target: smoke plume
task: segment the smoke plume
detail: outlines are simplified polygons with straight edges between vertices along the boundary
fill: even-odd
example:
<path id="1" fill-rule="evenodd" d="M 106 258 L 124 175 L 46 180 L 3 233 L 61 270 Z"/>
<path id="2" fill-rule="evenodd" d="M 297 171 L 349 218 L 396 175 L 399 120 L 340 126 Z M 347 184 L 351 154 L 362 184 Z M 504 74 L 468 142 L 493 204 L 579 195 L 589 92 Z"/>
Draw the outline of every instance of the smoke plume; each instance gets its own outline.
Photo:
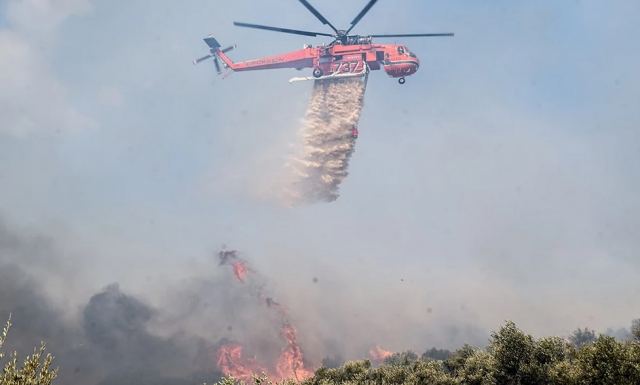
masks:
<path id="1" fill-rule="evenodd" d="M 354 151 L 357 134 L 357 126 L 363 105 L 367 81 L 366 77 L 321 80 L 315 81 L 310 101 L 301 130 L 302 150 L 290 163 L 294 179 L 291 189 L 287 193 L 292 204 L 320 202 L 330 202 L 337 199 L 340 184 L 346 177 L 349 160 Z"/>
<path id="2" fill-rule="evenodd" d="M 4 323 L 11 313 L 14 325 L 9 334 L 6 351 L 17 350 L 22 357 L 43 341 L 55 356 L 54 365 L 60 367 L 60 379 L 66 384 L 101 385 L 156 384 L 177 385 L 213 382 L 225 374 L 234 374 L 239 378 L 249 378 L 254 374 L 266 373 L 276 379 L 309 377 L 311 373 L 305 366 L 297 335 L 286 309 L 267 293 L 267 279 L 254 270 L 234 251 L 220 251 L 218 269 L 212 257 L 204 274 L 191 276 L 178 284 L 166 283 L 160 302 L 152 305 L 148 299 L 126 292 L 117 284 L 111 284 L 95 293 L 82 294 L 75 312 L 65 308 L 55 296 L 57 278 L 72 281 L 63 261 L 67 258 L 54 241 L 42 236 L 23 235 L 4 225 L 0 218 L 0 323 Z M 257 364 L 250 357 L 254 355 L 267 364 Z M 227 264 L 233 273 L 228 275 Z"/>
<path id="3" fill-rule="evenodd" d="M 220 265 L 230 265 L 238 282 L 245 284 L 247 288 L 257 300 L 265 305 L 272 313 L 276 315 L 280 323 L 280 335 L 285 343 L 275 363 L 269 369 L 255 360 L 246 358 L 243 352 L 243 346 L 234 342 L 224 344 L 219 347 L 217 353 L 217 363 L 220 370 L 226 375 L 245 380 L 250 380 L 253 375 L 257 373 L 268 374 L 273 380 L 283 380 L 292 379 L 301 380 L 309 377 L 314 373 L 307 368 L 306 369 L 302 350 L 298 343 L 297 331 L 290 321 L 286 308 L 266 293 L 264 279 L 248 266 L 248 262 L 240 258 L 236 250 L 224 250 L 219 252 Z M 248 273 L 251 273 L 252 280 L 248 282 Z"/>
<path id="4" fill-rule="evenodd" d="M 73 280 L 66 270 L 64 252 L 58 249 L 53 241 L 45 237 L 19 234 L 4 224 L 0 217 L 0 323 L 4 324 L 10 313 L 14 324 L 9 333 L 5 351 L 17 350 L 22 358 L 43 340 L 55 357 L 54 366 L 60 368 L 60 381 L 65 384 L 100 385 L 157 384 L 178 385 L 200 383 L 221 377 L 211 357 L 216 342 L 194 334 L 158 330 L 153 326 L 163 319 L 163 314 L 141 299 L 123 292 L 117 284 L 110 285 L 96 293 L 80 304 L 78 314 L 72 314 L 52 296 L 57 278 L 66 278 L 69 282 Z"/>

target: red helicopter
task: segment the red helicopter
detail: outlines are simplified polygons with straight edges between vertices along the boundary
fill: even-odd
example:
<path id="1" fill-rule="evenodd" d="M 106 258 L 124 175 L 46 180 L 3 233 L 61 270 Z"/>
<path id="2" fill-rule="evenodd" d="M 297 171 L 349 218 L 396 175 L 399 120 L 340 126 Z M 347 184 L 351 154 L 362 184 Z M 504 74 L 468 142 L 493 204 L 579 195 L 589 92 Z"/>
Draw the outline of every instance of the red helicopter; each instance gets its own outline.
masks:
<path id="1" fill-rule="evenodd" d="M 405 77 L 414 74 L 418 69 L 420 63 L 416 55 L 404 45 L 388 44 L 373 44 L 372 38 L 423 37 L 455 36 L 451 33 L 399 34 L 369 35 L 348 35 L 352 30 L 374 5 L 379 0 L 371 0 L 353 20 L 348 30 L 338 30 L 306 0 L 299 0 L 320 22 L 330 27 L 335 33 L 314 32 L 237 22 L 233 24 L 237 26 L 308 36 L 326 36 L 334 38 L 332 42 L 315 47 L 305 44 L 303 49 L 287 53 L 234 63 L 226 54 L 233 46 L 222 49 L 217 40 L 211 35 L 203 39 L 210 48 L 210 54 L 195 60 L 194 65 L 212 57 L 217 71 L 221 75 L 221 67 L 218 59 L 222 60 L 225 67 L 237 72 L 244 71 L 283 68 L 294 68 L 300 70 L 304 68 L 313 68 L 313 77 L 298 77 L 290 79 L 290 82 L 364 76 L 372 70 L 383 68 L 390 77 L 397 78 L 400 84 L 405 84 Z"/>

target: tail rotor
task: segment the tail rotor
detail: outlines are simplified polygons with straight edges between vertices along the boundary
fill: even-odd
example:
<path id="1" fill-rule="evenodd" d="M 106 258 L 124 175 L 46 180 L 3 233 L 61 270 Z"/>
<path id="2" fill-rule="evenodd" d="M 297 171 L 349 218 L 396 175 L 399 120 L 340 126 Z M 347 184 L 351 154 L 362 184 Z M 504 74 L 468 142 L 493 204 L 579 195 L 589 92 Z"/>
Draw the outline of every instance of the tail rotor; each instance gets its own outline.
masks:
<path id="1" fill-rule="evenodd" d="M 222 69 L 218 57 L 220 53 L 225 53 L 233 50 L 237 46 L 233 45 L 220 49 L 221 46 L 215 38 L 211 36 L 209 36 L 203 39 L 210 48 L 210 54 L 204 56 L 197 59 L 193 60 L 194 65 L 211 58 L 213 59 L 214 65 L 218 74 L 222 74 Z"/>
<path id="2" fill-rule="evenodd" d="M 193 64 L 195 65 L 201 62 L 210 58 L 214 57 L 214 55 L 210 54 L 207 55 L 193 60 Z"/>

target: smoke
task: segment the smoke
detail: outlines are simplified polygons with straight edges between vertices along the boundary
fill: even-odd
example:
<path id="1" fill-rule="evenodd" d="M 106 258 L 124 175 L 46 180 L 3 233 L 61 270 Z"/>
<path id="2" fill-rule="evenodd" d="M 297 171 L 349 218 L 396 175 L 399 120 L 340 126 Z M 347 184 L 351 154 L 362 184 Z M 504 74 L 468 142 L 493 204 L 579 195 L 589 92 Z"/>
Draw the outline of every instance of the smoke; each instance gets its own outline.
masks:
<path id="1" fill-rule="evenodd" d="M 23 356 L 43 340 L 56 357 L 55 365 L 60 367 L 61 382 L 72 385 L 161 384 L 177 385 L 210 382 L 231 371 L 246 375 L 263 371 L 274 378 L 302 378 L 321 365 L 334 366 L 346 359 L 383 357 L 394 351 L 422 349 L 434 346 L 455 348 L 463 341 L 481 344 L 488 339 L 486 333 L 476 324 L 472 313 L 467 324 L 448 314 L 452 312 L 444 306 L 442 319 L 432 319 L 431 304 L 417 294 L 418 286 L 408 287 L 404 295 L 387 280 L 379 280 L 379 285 L 372 286 L 359 279 L 370 274 L 365 268 L 345 272 L 348 276 L 334 278 L 320 271 L 315 271 L 319 279 L 271 257 L 269 263 L 278 267 L 278 275 L 257 261 L 253 264 L 236 251 L 224 251 L 209 258 L 206 264 L 191 269 L 187 277 L 164 281 L 160 289 L 147 287 L 148 293 L 144 295 L 125 290 L 124 285 L 111 284 L 95 292 L 78 286 L 74 306 L 65 306 L 59 297 L 68 295 L 58 286 L 65 280 L 72 288 L 76 279 L 88 273 L 83 269 L 69 270 L 68 257 L 59 243 L 49 238 L 11 229 L 0 222 L 0 322 L 11 313 L 15 325 L 10 332 L 8 350 L 17 349 Z M 364 289 L 359 292 L 351 291 L 341 283 L 350 279 Z M 430 307 L 420 316 L 422 302 Z M 306 285 L 296 278 L 308 276 Z M 406 280 L 400 286 L 412 284 Z"/>
<path id="2" fill-rule="evenodd" d="M 337 199 L 340 184 L 347 177 L 349 160 L 354 151 L 357 134 L 357 125 L 363 105 L 367 81 L 366 77 L 334 79 L 315 81 L 310 102 L 301 128 L 302 146 L 301 153 L 291 160 L 290 167 L 294 176 L 291 188 L 287 191 L 288 201 L 293 204 L 320 202 L 330 202 Z"/>
<path id="3" fill-rule="evenodd" d="M 220 346 L 217 353 L 217 364 L 224 374 L 248 381 L 254 373 L 267 373 L 275 380 L 295 379 L 300 380 L 310 377 L 312 373 L 309 369 L 305 368 L 305 364 L 302 350 L 298 342 L 297 330 L 292 324 L 286 308 L 266 293 L 264 279 L 255 270 L 250 268 L 246 260 L 239 258 L 237 250 L 224 250 L 218 253 L 220 265 L 230 265 L 238 282 L 245 284 L 247 288 L 257 300 L 262 303 L 280 320 L 280 335 L 285 343 L 276 361 L 270 368 L 266 368 L 255 360 L 246 358 L 243 354 L 243 346 L 233 342 Z M 247 282 L 249 273 L 252 273 L 251 282 Z"/>
<path id="4" fill-rule="evenodd" d="M 14 324 L 9 334 L 6 347 L 7 351 L 17 350 L 23 357 L 42 341 L 46 342 L 48 348 L 55 356 L 54 366 L 60 366 L 60 377 L 65 384 L 101 385 L 152 384 L 182 385 L 214 380 L 221 375 L 209 358 L 215 349 L 215 342 L 194 334 L 157 331 L 154 324 L 162 320 L 162 314 L 143 300 L 123 292 L 117 284 L 110 285 L 79 305 L 80 309 L 73 317 L 51 295 L 55 290 L 55 275 L 73 282 L 73 275 L 69 275 L 64 267 L 64 253 L 57 249 L 52 241 L 44 237 L 18 235 L 0 221 L 0 322 L 4 323 L 10 313 Z M 47 266 L 49 273 L 42 273 Z"/>
<path id="5" fill-rule="evenodd" d="M 373 338 L 371 330 L 381 330 L 371 318 L 364 329 L 361 321 L 347 315 L 359 306 L 339 287 L 325 287 L 325 280 L 309 279 L 306 287 L 298 284 L 291 290 L 290 267 L 280 266 L 281 274 L 276 286 L 236 251 L 223 251 L 204 265 L 192 268 L 185 278 L 165 281 L 160 288 L 147 287 L 148 295 L 134 294 L 119 284 L 111 284 L 95 292 L 74 282 L 88 273 L 82 268 L 71 271 L 65 249 L 53 239 L 0 225 L 0 320 L 12 313 L 14 324 L 7 347 L 25 354 L 43 340 L 56 357 L 55 365 L 61 368 L 60 376 L 66 384 L 100 385 L 119 384 L 178 384 L 210 382 L 235 369 L 236 373 L 264 372 L 276 379 L 305 377 L 322 364 L 335 365 L 345 359 L 364 358 L 379 336 Z M 61 282 L 76 288 L 73 305 L 69 306 L 59 299 L 67 296 L 68 290 L 63 290 Z M 364 313 L 372 316 L 387 325 L 390 317 L 374 312 Z M 310 288 L 323 298 L 304 295 Z M 388 341 L 380 341 L 388 348 Z M 307 304 L 298 303 L 304 298 Z"/>
<path id="6" fill-rule="evenodd" d="M 195 274 L 183 281 L 165 283 L 160 303 L 152 305 L 147 298 L 125 292 L 118 283 L 111 284 L 79 301 L 76 312 L 71 315 L 55 296 L 65 292 L 56 288 L 57 280 L 65 278 L 71 283 L 74 279 L 63 262 L 67 258 L 51 239 L 40 236 L 19 235 L 0 221 L 0 323 L 11 315 L 14 323 L 6 347 L 8 351 L 17 350 L 23 357 L 43 340 L 55 357 L 55 366 L 60 366 L 60 377 L 65 384 L 102 385 L 152 384 L 182 385 L 215 381 L 223 375 L 220 356 L 223 347 L 248 346 L 247 352 L 273 364 L 269 372 L 280 378 L 302 378 L 311 374 L 304 366 L 302 353 L 297 341 L 297 331 L 293 327 L 285 308 L 267 294 L 267 280 L 253 269 L 234 251 L 221 251 L 218 267 L 214 258 L 210 259 L 207 272 L 201 275 Z M 231 265 L 235 278 L 228 273 L 226 264 Z M 241 347 L 237 356 L 244 358 Z M 252 366 L 251 373 L 261 371 Z"/>

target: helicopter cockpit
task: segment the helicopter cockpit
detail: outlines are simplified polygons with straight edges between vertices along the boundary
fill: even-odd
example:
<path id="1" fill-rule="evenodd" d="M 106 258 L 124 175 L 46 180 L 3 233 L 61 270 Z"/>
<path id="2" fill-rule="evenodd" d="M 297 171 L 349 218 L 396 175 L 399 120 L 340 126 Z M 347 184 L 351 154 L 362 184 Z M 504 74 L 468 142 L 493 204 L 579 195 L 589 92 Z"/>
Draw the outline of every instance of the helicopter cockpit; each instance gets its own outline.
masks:
<path id="1" fill-rule="evenodd" d="M 397 50 L 398 54 L 403 55 L 407 55 L 413 58 L 417 58 L 417 56 L 413 53 L 405 46 L 398 46 Z"/>

